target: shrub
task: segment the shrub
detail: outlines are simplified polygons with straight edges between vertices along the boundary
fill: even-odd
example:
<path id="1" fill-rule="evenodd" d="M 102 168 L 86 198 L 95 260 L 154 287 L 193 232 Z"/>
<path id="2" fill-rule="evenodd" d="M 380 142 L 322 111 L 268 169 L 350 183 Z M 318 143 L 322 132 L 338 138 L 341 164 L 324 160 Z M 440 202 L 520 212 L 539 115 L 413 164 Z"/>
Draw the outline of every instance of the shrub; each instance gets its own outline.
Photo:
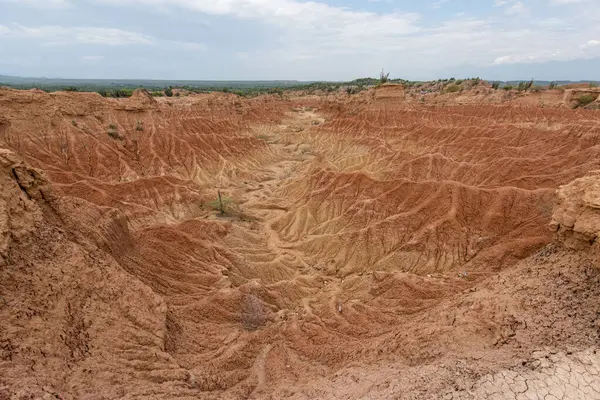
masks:
<path id="1" fill-rule="evenodd" d="M 171 87 L 164 89 L 164 93 L 167 97 L 171 97 L 173 96 L 173 92 Z"/>
<path id="2" fill-rule="evenodd" d="M 77 127 L 78 125 L 77 121 L 76 120 L 72 120 L 71 122 L 74 127 Z"/>
<path id="3" fill-rule="evenodd" d="M 461 90 L 461 87 L 454 83 L 453 84 L 449 84 L 446 89 L 446 92 L 449 93 L 453 93 L 457 92 Z"/>
<path id="4" fill-rule="evenodd" d="M 513 89 L 513 86 L 511 85 L 507 85 L 503 87 L 504 90 L 509 91 Z"/>
<path id="5" fill-rule="evenodd" d="M 497 90 L 499 88 L 500 84 L 500 82 L 496 81 L 492 83 L 492 89 Z"/>
<path id="6" fill-rule="evenodd" d="M 589 94 L 587 95 L 583 95 L 581 96 L 577 99 L 578 105 L 576 106 L 581 107 L 585 106 L 595 101 L 596 100 L 596 96 Z"/>
<path id="7" fill-rule="evenodd" d="M 385 83 L 389 81 L 389 77 L 390 73 L 385 73 L 383 69 L 382 70 L 380 74 L 380 82 L 381 84 Z"/>
<path id="8" fill-rule="evenodd" d="M 207 204 L 208 207 L 216 211 L 219 211 L 221 215 L 226 215 L 230 210 L 232 201 L 230 198 L 224 197 L 222 195 L 220 191 L 218 191 L 218 198 Z"/>
<path id="9" fill-rule="evenodd" d="M 549 85 L 549 89 L 554 89 L 558 87 L 558 82 L 554 81 L 551 81 Z"/>
<path id="10" fill-rule="evenodd" d="M 62 90 L 64 91 L 69 92 L 78 92 L 79 90 L 78 88 L 74 86 L 69 86 L 71 87 L 66 87 Z"/>
<path id="11" fill-rule="evenodd" d="M 463 80 L 459 79 L 460 80 L 456 80 L 455 83 L 457 85 L 461 85 L 463 82 Z"/>
<path id="12" fill-rule="evenodd" d="M 122 140 L 124 138 L 118 133 L 117 126 L 114 124 L 109 124 L 107 131 L 108 136 L 114 139 L 118 140 Z"/>
<path id="13" fill-rule="evenodd" d="M 144 129 L 143 122 L 139 121 L 137 121 L 136 124 L 136 131 L 143 131 Z"/>

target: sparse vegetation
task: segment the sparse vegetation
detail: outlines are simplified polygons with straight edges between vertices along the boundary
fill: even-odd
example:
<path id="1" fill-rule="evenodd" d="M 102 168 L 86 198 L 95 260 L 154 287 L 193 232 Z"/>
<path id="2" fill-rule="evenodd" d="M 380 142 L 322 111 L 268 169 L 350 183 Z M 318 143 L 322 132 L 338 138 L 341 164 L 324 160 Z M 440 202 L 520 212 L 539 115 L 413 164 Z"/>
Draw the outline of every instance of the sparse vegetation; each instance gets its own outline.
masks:
<path id="1" fill-rule="evenodd" d="M 513 86 L 511 85 L 506 85 L 502 88 L 506 91 L 509 91 L 513 89 Z"/>
<path id="2" fill-rule="evenodd" d="M 78 125 L 77 121 L 73 119 L 71 122 L 74 127 L 77 127 Z"/>
<path id="3" fill-rule="evenodd" d="M 207 204 L 208 208 L 212 209 L 218 212 L 223 216 L 228 214 L 231 210 L 232 201 L 230 198 L 222 196 L 221 192 L 218 190 L 218 198 Z"/>
<path id="4" fill-rule="evenodd" d="M 461 91 L 462 87 L 456 84 L 457 83 L 452 83 L 447 86 L 445 90 L 446 90 L 447 93 L 453 93 Z"/>
<path id="5" fill-rule="evenodd" d="M 492 83 L 492 89 L 497 90 L 499 89 L 500 85 L 501 82 L 497 81 L 496 81 Z"/>
<path id="6" fill-rule="evenodd" d="M 554 81 L 551 81 L 549 85 L 549 89 L 554 89 L 558 87 L 558 82 Z"/>
<path id="7" fill-rule="evenodd" d="M 382 69 L 381 73 L 380 74 L 380 84 L 383 84 L 388 82 L 389 81 L 389 77 L 390 73 L 384 73 L 386 72 Z"/>
<path id="8" fill-rule="evenodd" d="M 577 100 L 577 107 L 583 107 L 595 101 L 596 100 L 596 96 L 589 94 L 585 94 L 587 95 L 581 95 Z"/>
<path id="9" fill-rule="evenodd" d="M 169 87 L 164 90 L 164 94 L 168 97 L 172 97 L 173 95 L 173 91 L 171 87 Z"/>
<path id="10" fill-rule="evenodd" d="M 117 125 L 110 123 L 107 129 L 107 134 L 112 138 L 118 140 L 122 140 L 123 138 L 118 132 Z"/>
<path id="11" fill-rule="evenodd" d="M 142 121 L 137 121 L 136 124 L 135 130 L 138 131 L 144 131 L 144 126 Z"/>

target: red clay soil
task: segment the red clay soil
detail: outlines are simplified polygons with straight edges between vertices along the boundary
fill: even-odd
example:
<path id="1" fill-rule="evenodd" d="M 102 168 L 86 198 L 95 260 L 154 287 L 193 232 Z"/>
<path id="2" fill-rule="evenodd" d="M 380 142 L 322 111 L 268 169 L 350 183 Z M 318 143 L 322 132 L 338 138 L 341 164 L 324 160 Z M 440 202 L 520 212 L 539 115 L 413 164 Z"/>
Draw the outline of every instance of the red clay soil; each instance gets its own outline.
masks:
<path id="1" fill-rule="evenodd" d="M 0 399 L 225 398 L 364 399 L 600 398 L 600 252 L 596 239 L 600 229 L 600 174 L 600 131 L 600 111 L 566 108 L 561 92 L 546 94 L 546 106 L 477 89 L 417 102 L 399 86 L 386 86 L 359 94 L 261 96 L 249 100 L 226 94 L 196 95 L 156 99 L 138 90 L 131 99 L 105 99 L 96 94 L 0 90 Z M 218 191 L 222 195 L 225 214 L 219 212 Z"/>

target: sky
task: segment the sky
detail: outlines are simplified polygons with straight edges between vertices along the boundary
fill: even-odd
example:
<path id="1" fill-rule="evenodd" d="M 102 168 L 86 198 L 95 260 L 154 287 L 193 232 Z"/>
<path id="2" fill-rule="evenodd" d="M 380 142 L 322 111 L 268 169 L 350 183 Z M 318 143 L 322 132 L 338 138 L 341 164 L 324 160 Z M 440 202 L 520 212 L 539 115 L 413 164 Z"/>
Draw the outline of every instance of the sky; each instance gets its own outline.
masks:
<path id="1" fill-rule="evenodd" d="M 600 80 L 600 0 L 231 0 L 0 0 L 0 74 L 34 77 L 137 79 L 244 80 L 348 80 L 366 76 L 376 77 L 383 68 L 393 78 L 424 80 L 442 78 L 479 76 L 485 79 Z"/>

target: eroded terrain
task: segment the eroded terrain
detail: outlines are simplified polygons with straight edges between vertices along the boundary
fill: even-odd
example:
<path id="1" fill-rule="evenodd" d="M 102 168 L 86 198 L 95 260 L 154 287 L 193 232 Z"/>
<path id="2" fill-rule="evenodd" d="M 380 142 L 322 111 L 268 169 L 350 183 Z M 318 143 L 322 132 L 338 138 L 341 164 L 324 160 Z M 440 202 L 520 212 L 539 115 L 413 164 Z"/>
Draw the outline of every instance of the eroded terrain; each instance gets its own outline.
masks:
<path id="1" fill-rule="evenodd" d="M 139 90 L 131 99 L 109 100 L 94 94 L 0 90 L 0 178 L 2 182 L 0 229 L 0 398 L 264 398 L 554 398 L 599 398 L 600 277 L 596 236 L 600 228 L 600 179 L 589 172 L 600 169 L 600 113 L 508 101 L 497 104 L 432 104 L 407 101 L 401 87 L 387 86 L 354 96 L 263 96 L 248 100 L 224 93 L 156 100 Z M 225 200 L 225 215 L 218 212 L 218 191 Z"/>

